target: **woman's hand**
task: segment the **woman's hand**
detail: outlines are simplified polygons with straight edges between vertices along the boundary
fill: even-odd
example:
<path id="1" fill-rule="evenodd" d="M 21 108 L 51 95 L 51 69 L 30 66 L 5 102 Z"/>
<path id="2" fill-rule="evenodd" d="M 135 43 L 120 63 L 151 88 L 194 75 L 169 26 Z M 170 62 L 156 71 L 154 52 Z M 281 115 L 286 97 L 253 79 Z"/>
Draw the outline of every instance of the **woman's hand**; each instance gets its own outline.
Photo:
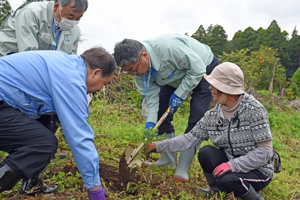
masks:
<path id="1" fill-rule="evenodd" d="M 226 174 L 231 172 L 231 168 L 228 163 L 228 162 L 224 163 L 223 163 L 217 166 L 214 170 L 212 174 L 213 174 L 214 178 L 219 178 Z"/>

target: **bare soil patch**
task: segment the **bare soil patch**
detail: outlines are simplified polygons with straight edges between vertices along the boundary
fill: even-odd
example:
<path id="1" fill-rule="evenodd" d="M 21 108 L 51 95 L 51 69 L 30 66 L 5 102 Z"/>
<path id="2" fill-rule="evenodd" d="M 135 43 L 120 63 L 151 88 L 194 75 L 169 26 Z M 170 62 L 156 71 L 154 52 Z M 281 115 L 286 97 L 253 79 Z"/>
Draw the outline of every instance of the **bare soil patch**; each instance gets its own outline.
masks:
<path id="1" fill-rule="evenodd" d="M 123 164 L 121 163 L 126 162 L 124 153 L 120 159 L 120 163 L 119 168 L 108 165 L 100 162 L 100 170 L 99 170 L 102 181 L 102 183 L 106 189 L 111 195 L 107 200 L 118 199 L 124 199 L 129 196 L 133 198 L 140 196 L 140 194 L 152 194 L 152 199 L 158 199 L 162 196 L 168 196 L 171 198 L 170 194 L 177 199 L 181 199 L 180 196 L 176 196 L 183 190 L 187 193 L 196 195 L 195 191 L 197 187 L 195 184 L 185 183 L 179 183 L 172 181 L 173 178 L 168 175 L 170 168 L 166 167 L 164 171 L 159 173 L 152 173 L 151 169 L 145 170 L 143 173 L 142 179 L 139 172 L 137 168 L 132 169 L 126 168 L 127 164 Z M 62 199 L 66 199 L 65 197 L 72 197 L 77 200 L 78 199 L 88 199 L 87 192 L 82 181 L 82 184 L 76 189 L 72 189 L 70 192 L 70 188 L 64 192 L 58 192 L 54 194 L 47 194 L 49 195 L 40 194 L 34 197 L 20 195 L 16 192 L 9 193 L 4 195 L 4 199 L 29 200 L 43 200 Z M 53 169 L 45 176 L 50 177 L 59 172 L 63 172 L 66 174 L 70 171 L 74 176 L 78 171 L 77 167 L 69 164 L 59 169 Z M 143 184 L 144 182 L 147 187 L 138 187 L 134 189 L 135 186 Z M 114 196 L 118 196 L 118 198 L 112 197 Z M 142 184 L 140 181 L 142 180 Z"/>

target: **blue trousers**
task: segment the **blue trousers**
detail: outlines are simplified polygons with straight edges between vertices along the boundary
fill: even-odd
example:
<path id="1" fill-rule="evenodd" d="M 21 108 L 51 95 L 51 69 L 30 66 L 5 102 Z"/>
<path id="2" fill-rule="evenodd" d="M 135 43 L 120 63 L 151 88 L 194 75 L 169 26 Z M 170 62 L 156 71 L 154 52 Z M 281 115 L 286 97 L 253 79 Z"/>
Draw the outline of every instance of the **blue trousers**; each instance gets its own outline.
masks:
<path id="1" fill-rule="evenodd" d="M 47 127 L 49 116 L 43 117 L 37 120 L 32 119 L 18 109 L 10 106 L 5 101 L 0 101 L 0 150 L 8 153 L 9 155 L 5 158 L 4 162 L 12 169 L 26 180 L 33 177 L 43 170 L 47 166 L 57 150 L 58 144 L 57 138 L 55 136 Z"/>
<path id="2" fill-rule="evenodd" d="M 197 123 L 204 115 L 207 110 L 209 109 L 212 99 L 211 93 L 209 89 L 210 84 L 203 78 L 202 78 L 198 85 L 192 90 L 193 92 L 191 96 L 190 107 L 190 113 L 187 127 L 184 133 L 188 133 Z M 176 89 L 177 88 L 167 85 L 160 87 L 159 102 L 158 120 L 162 116 L 169 106 L 169 99 Z M 172 124 L 173 115 L 169 115 L 161 125 L 158 132 L 159 135 L 166 133 L 174 132 L 175 130 Z M 206 74 L 209 75 L 216 66 L 220 64 L 218 59 L 215 55 L 210 65 L 206 66 Z"/>
<path id="3" fill-rule="evenodd" d="M 222 192 L 226 192 L 229 193 L 233 191 L 235 196 L 237 197 L 241 196 L 246 193 L 249 189 L 250 185 L 257 191 L 259 191 L 266 187 L 272 180 L 257 169 L 250 171 L 246 173 L 228 173 L 221 177 L 216 179 L 216 183 Z M 199 149 L 198 158 L 200 164 L 204 172 L 211 174 L 216 167 L 221 164 L 228 161 L 227 157 L 223 150 L 217 148 L 210 145 L 208 145 Z"/>

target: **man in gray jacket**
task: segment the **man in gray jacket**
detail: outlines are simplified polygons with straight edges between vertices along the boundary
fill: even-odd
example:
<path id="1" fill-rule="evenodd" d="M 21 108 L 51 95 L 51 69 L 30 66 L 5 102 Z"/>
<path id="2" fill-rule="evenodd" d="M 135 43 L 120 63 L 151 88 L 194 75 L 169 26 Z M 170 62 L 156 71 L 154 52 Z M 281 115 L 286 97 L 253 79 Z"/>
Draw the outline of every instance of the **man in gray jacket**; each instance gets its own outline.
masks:
<path id="1" fill-rule="evenodd" d="M 19 7 L 13 14 L 8 16 L 1 25 L 0 30 L 0 57 L 11 53 L 32 50 L 59 50 L 69 54 L 76 54 L 81 31 L 77 25 L 86 10 L 88 6 L 87 0 L 56 0 L 54 3 L 53 1 L 47 2 L 32 2 L 26 3 Z"/>
<path id="2" fill-rule="evenodd" d="M 68 54 L 76 54 L 80 37 L 80 30 L 77 25 L 86 10 L 87 10 L 88 4 L 87 0 L 54 0 L 56 1 L 38 2 L 29 2 L 22 5 L 12 14 L 6 17 L 0 28 L 0 57 L 3 56 L 18 52 L 34 50 L 57 50 L 62 51 Z M 41 192 L 46 193 L 50 193 L 56 191 L 57 186 L 51 187 L 48 186 L 43 183 L 41 175 L 40 174 L 27 180 L 23 180 L 20 190 L 20 194 L 25 194 L 34 195 Z M 58 127 L 56 117 L 44 115 L 40 119 L 54 134 Z M 33 192 L 29 193 L 34 188 Z"/>
<path id="3" fill-rule="evenodd" d="M 217 57 L 212 52 L 209 46 L 205 45 L 190 37 L 185 35 L 175 34 L 166 34 L 141 42 L 130 39 L 125 39 L 115 45 L 114 54 L 117 65 L 135 77 L 135 82 L 140 93 L 143 98 L 142 113 L 146 120 L 145 129 L 152 129 L 157 121 L 170 106 L 170 114 L 161 125 L 158 132 L 160 136 L 165 133 L 165 137 L 173 138 L 175 134 L 174 126 L 171 123 L 173 119 L 173 115 L 178 108 L 192 91 L 190 106 L 190 115 L 187 128 L 185 133 L 189 132 L 203 116 L 209 108 L 212 99 L 209 88 L 209 84 L 206 80 L 202 78 L 205 73 L 208 74 L 220 63 Z M 181 152 L 180 155 L 174 179 L 175 181 L 184 182 L 189 180 L 188 171 L 198 148 L 194 147 Z M 155 164 L 159 167 L 168 165 L 172 167 L 176 167 L 176 152 L 171 153 L 163 153 L 160 159 L 154 163 L 145 162 L 146 167 Z"/>

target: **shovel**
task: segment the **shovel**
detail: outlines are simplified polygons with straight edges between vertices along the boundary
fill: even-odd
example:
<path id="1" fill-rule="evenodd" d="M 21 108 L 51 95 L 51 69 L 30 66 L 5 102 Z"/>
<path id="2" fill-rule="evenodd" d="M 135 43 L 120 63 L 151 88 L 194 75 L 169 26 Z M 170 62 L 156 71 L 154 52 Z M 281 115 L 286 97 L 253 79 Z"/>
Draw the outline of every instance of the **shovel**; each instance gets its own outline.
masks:
<path id="1" fill-rule="evenodd" d="M 125 150 L 125 159 L 128 166 L 128 167 L 132 168 L 131 167 L 136 165 L 138 166 L 141 166 L 143 162 L 143 158 L 141 158 L 141 155 L 138 155 L 139 153 L 143 148 L 145 144 L 143 142 L 136 148 L 132 147 L 134 146 L 129 145 Z M 158 129 L 163 122 L 169 114 L 170 112 L 170 106 L 167 110 L 158 121 L 153 129 Z"/>
<path id="2" fill-rule="evenodd" d="M 124 154 L 125 152 L 125 159 L 128 166 L 128 167 L 132 168 L 131 167 L 136 165 L 138 166 L 141 166 L 144 160 L 139 153 L 143 148 L 145 144 L 143 142 L 138 146 L 140 147 L 134 148 L 134 147 L 130 145 L 126 148 Z M 158 121 L 153 129 L 158 129 L 160 126 L 164 121 L 166 119 L 170 112 L 171 107 L 170 106 Z M 190 97 L 193 92 L 192 90 L 187 97 L 186 99 L 188 99 L 188 97 Z"/>

